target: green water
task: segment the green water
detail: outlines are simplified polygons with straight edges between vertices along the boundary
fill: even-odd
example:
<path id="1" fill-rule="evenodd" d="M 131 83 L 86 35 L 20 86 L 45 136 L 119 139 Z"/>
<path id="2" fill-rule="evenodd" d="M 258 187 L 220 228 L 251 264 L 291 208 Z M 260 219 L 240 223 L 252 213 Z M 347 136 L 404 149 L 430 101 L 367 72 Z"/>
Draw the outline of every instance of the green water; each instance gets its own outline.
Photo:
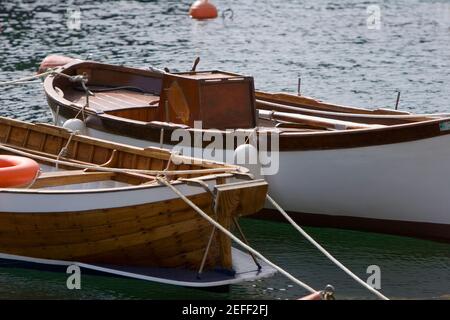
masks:
<path id="1" fill-rule="evenodd" d="M 370 275 L 366 273 L 367 265 L 378 265 L 381 270 L 381 288 L 383 293 L 392 298 L 403 299 L 450 299 L 450 245 L 394 236 L 330 229 L 307 228 L 308 232 L 327 248 L 339 260 L 365 280 Z M 217 293 L 145 282 L 131 279 L 86 275 L 82 274 L 80 290 L 68 290 L 66 286 L 67 275 L 65 273 L 47 272 L 15 268 L 0 268 L 0 298 L 5 299 L 167 299 L 293 299 L 305 295 L 305 291 L 278 274 L 273 277 L 231 286 L 230 291 L 226 293 Z M 242 226 L 251 244 L 269 258 L 308 284 L 318 289 L 330 283 L 336 288 L 336 298 L 341 299 L 370 299 L 375 298 L 331 263 L 314 248 L 303 240 L 300 235 L 287 224 L 249 219 L 242 219 Z"/>

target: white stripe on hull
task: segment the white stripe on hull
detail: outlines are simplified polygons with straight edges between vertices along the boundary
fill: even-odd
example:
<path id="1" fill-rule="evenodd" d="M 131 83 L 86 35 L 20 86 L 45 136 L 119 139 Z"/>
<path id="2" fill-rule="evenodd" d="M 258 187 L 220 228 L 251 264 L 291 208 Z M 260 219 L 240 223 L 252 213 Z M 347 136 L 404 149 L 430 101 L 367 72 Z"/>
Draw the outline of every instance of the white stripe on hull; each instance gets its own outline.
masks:
<path id="1" fill-rule="evenodd" d="M 171 190 L 164 186 L 148 187 L 137 187 L 114 189 L 99 192 L 86 190 L 82 192 L 63 191 L 61 192 L 50 191 L 24 192 L 19 189 L 16 191 L 2 191 L 0 188 L 0 212 L 21 213 L 36 213 L 69 212 L 102 209 L 117 208 L 158 202 L 178 198 Z M 205 192 L 203 188 L 195 185 L 191 186 L 184 184 L 180 184 L 176 186 L 185 196 L 191 196 Z M 213 180 L 209 182 L 210 189 L 217 181 Z M 230 179 L 231 182 L 236 179 Z"/>

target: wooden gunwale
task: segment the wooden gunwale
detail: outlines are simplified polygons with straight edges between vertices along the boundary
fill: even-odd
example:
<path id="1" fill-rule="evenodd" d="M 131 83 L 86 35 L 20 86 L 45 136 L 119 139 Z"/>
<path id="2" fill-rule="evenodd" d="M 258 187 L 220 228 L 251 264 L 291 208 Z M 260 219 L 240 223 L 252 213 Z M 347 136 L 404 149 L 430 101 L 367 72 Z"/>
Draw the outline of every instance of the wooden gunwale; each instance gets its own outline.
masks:
<path id="1" fill-rule="evenodd" d="M 419 122 L 413 122 L 405 124 L 388 126 L 381 128 L 362 129 L 327 131 L 311 131 L 293 132 L 290 130 L 281 131 L 279 135 L 279 145 L 280 151 L 305 151 L 339 149 L 363 147 L 373 146 L 406 142 L 435 137 L 450 134 L 450 131 L 441 131 L 439 127 L 439 123 L 450 121 L 450 118 L 435 119 Z M 88 121 L 87 125 L 94 129 L 115 135 L 128 136 L 132 138 L 150 141 L 155 144 L 159 144 L 160 132 L 161 127 L 156 126 L 153 124 L 138 124 L 129 122 L 124 119 L 116 119 L 112 118 L 107 115 L 99 114 L 101 115 L 92 115 L 91 122 Z M 76 116 L 77 110 L 69 107 L 61 106 L 60 115 L 68 119 Z M 164 144 L 175 145 L 177 142 L 171 141 L 170 137 L 173 129 L 165 126 Z M 268 149 L 270 152 L 270 130 L 268 136 Z M 187 130 L 193 138 L 194 132 L 191 128 Z M 207 146 L 210 142 L 205 142 L 203 147 Z M 225 132 L 221 132 L 224 137 L 228 134 Z M 54 108 L 56 104 L 49 104 Z M 234 145 L 233 150 L 238 146 Z"/>
<path id="2" fill-rule="evenodd" d="M 61 146 L 52 147 L 52 152 L 44 151 L 45 146 L 49 145 L 47 139 L 50 135 L 54 139 L 59 139 L 64 138 L 64 145 L 71 135 L 67 130 L 49 125 L 34 124 L 30 124 L 20 121 L 8 119 L 0 116 L 0 129 L 6 126 L 6 134 L 0 137 L 0 142 L 8 144 L 18 148 L 26 149 L 37 153 L 42 152 L 54 157 L 60 152 Z M 103 151 L 102 159 L 96 161 L 80 161 L 100 165 L 104 165 L 111 157 L 114 150 L 117 154 L 116 159 L 125 156 L 135 158 L 134 167 L 126 167 L 130 169 L 135 169 L 139 160 L 143 160 L 147 161 L 151 159 L 162 160 L 166 162 L 170 159 L 171 155 L 168 151 L 157 148 L 147 147 L 149 148 L 142 148 L 134 147 L 117 143 L 113 143 L 98 139 L 87 137 L 80 135 L 73 135 L 72 140 L 73 144 L 69 145 L 69 154 L 74 157 L 79 161 L 80 156 L 78 155 L 81 144 L 85 147 L 91 148 L 98 147 Z M 191 167 L 200 169 L 203 168 L 239 168 L 236 166 L 219 164 L 211 161 L 196 159 L 195 164 Z M 20 133 L 29 139 L 31 134 L 36 135 L 35 139 L 40 138 L 39 146 L 34 146 L 30 144 L 26 144 L 23 148 L 24 138 L 15 136 L 16 141 L 11 140 L 11 131 L 21 129 L 25 131 Z M 183 164 L 192 162 L 192 158 L 177 155 L 177 159 L 181 160 Z M 99 153 L 94 153 L 93 150 L 89 150 L 88 160 L 93 156 L 98 157 Z M 78 146 L 76 152 L 73 152 L 75 148 L 74 145 Z"/>

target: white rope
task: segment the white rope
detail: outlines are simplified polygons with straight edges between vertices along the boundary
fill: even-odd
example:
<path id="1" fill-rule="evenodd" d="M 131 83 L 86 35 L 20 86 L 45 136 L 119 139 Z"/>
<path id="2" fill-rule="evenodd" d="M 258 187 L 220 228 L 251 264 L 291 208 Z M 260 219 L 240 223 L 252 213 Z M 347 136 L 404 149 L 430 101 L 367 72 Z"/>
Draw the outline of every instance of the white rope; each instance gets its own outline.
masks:
<path id="1" fill-rule="evenodd" d="M 291 217 L 267 194 L 267 198 L 289 222 L 293 226 L 312 244 L 328 258 L 346 273 L 356 281 L 383 300 L 389 300 L 388 298 L 362 280 L 356 275 L 341 263 L 335 258 L 327 251 L 306 232 L 297 224 L 293 221 Z"/>
<path id="2" fill-rule="evenodd" d="M 0 82 L 0 86 L 4 86 L 16 84 L 24 84 L 31 80 L 39 79 L 53 73 L 55 73 L 54 70 L 49 70 L 49 71 L 42 73 L 42 74 L 30 76 L 14 80 L 10 81 L 2 82 Z M 34 82 L 29 82 L 32 83 Z"/>
<path id="3" fill-rule="evenodd" d="M 74 131 L 72 132 L 71 132 L 70 136 L 65 146 L 63 146 L 57 156 L 56 161 L 56 169 L 59 169 L 59 162 L 61 157 L 64 156 L 64 157 L 67 155 L 68 151 L 68 147 L 74 136 L 78 134 L 78 131 Z"/>
<path id="4" fill-rule="evenodd" d="M 33 179 L 25 188 L 26 189 L 28 189 L 32 187 L 40 175 L 41 174 L 41 170 L 40 169 L 38 170 L 37 171 L 34 178 Z"/>
<path id="5" fill-rule="evenodd" d="M 85 84 L 82 79 L 82 86 L 84 90 L 85 88 L 86 93 L 85 100 L 85 104 L 83 105 L 75 116 L 74 118 L 77 119 L 81 112 L 83 121 L 84 122 L 86 126 L 85 108 L 89 108 L 89 98 L 90 92 L 85 85 Z"/>
<path id="6" fill-rule="evenodd" d="M 186 175 L 209 174 L 217 173 L 236 172 L 238 171 L 238 168 L 229 167 L 221 168 L 198 169 L 194 170 L 174 170 L 170 171 L 158 170 L 125 169 L 121 168 L 115 168 L 101 167 L 97 165 L 80 164 L 80 163 L 66 161 L 53 159 L 48 157 L 36 155 L 35 154 L 8 147 L 0 143 L 0 149 L 23 156 L 46 162 L 52 163 L 65 166 L 70 166 L 75 168 L 88 169 L 92 169 L 98 171 L 108 172 L 125 173 L 134 173 L 150 175 Z"/>
<path id="7" fill-rule="evenodd" d="M 33 83 L 39 84 L 42 82 L 38 80 L 30 80 L 28 81 L 22 81 L 24 82 L 19 81 L 14 83 L 14 84 L 18 85 L 22 85 L 35 84 Z"/>
<path id="8" fill-rule="evenodd" d="M 311 293 L 316 293 L 317 291 L 308 285 L 304 283 L 280 267 L 270 261 L 257 251 L 243 242 L 235 236 L 229 231 L 217 222 L 204 212 L 190 200 L 177 189 L 164 179 L 157 177 L 157 180 L 164 184 L 168 187 L 183 200 L 193 209 L 205 219 L 229 237 L 239 245 L 259 258 L 264 261 L 289 279 Z"/>

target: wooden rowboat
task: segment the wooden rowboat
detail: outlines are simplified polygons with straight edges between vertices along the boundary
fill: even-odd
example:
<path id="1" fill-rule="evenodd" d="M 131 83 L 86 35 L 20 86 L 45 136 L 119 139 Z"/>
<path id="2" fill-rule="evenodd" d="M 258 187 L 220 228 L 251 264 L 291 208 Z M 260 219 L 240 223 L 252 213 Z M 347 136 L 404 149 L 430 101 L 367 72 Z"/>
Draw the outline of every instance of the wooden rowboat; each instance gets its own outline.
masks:
<path id="1" fill-rule="evenodd" d="M 263 207 L 268 185 L 262 180 L 251 180 L 243 168 L 174 155 L 167 151 L 156 148 L 138 148 L 108 142 L 83 136 L 47 124 L 32 124 L 0 117 L 0 156 L 11 155 L 25 156 L 38 162 L 42 173 L 25 186 L 0 188 L 0 258 L 42 265 L 66 265 L 76 262 L 85 268 L 143 279 L 187 286 L 212 286 L 223 285 L 273 274 L 274 270 L 263 263 L 261 272 L 248 254 L 232 248 L 230 239 L 219 232 L 212 233 L 213 227 L 193 210 L 166 186 L 157 181 L 163 177 L 197 205 L 227 228 L 231 227 L 238 217 L 255 213 Z M 202 278 L 197 280 L 198 270 L 204 270 Z M 217 268 L 228 272 L 217 272 Z"/>
<path id="2" fill-rule="evenodd" d="M 254 91 L 253 78 L 220 71 L 190 72 L 172 74 L 92 62 L 73 62 L 59 69 L 62 74 L 49 75 L 44 82 L 44 89 L 56 123 L 61 126 L 70 118 L 84 119 L 85 131 L 89 135 L 141 146 L 151 145 L 172 148 L 179 142 L 171 138 L 174 131 L 185 130 L 195 141 L 195 133 L 219 134 L 224 140 L 236 131 L 254 130 L 261 144 L 263 133 L 268 135 L 267 141 L 280 140 L 276 148 L 269 143 L 268 150 L 280 151 L 270 164 L 270 170 L 261 162 L 262 173 L 271 186 L 271 192 L 278 201 L 295 219 L 303 224 L 348 228 L 450 241 L 450 201 L 448 195 L 450 176 L 450 118 L 439 116 L 407 115 L 389 111 L 370 112 L 326 105 L 312 106 L 299 98 L 273 96 Z M 235 141 L 218 149 L 226 156 L 222 160 L 231 159 L 240 143 Z M 273 218 L 272 210 L 267 208 L 261 216 Z M 193 147 L 193 153 L 209 145 L 204 141 L 203 145 Z M 83 78 L 89 91 L 88 98 L 81 84 Z M 194 120 L 201 120 L 203 128 L 195 128 Z M 210 158 L 210 153 L 203 153 L 203 157 Z"/>

